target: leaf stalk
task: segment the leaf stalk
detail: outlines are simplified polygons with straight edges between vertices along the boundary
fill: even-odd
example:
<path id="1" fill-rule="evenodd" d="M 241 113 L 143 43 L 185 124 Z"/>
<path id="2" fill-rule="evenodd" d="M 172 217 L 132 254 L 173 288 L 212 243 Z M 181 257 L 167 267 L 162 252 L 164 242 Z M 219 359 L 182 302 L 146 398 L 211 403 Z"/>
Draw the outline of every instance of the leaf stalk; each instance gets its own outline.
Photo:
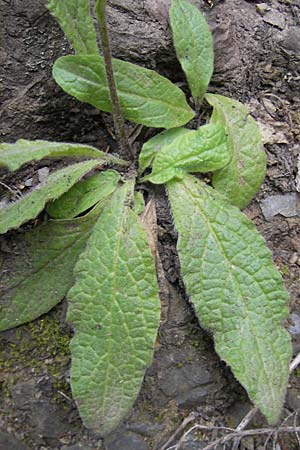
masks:
<path id="1" fill-rule="evenodd" d="M 99 28 L 101 40 L 107 80 L 111 98 L 113 119 L 116 136 L 120 149 L 122 157 L 130 160 L 134 160 L 134 153 L 126 135 L 124 119 L 122 113 L 118 96 L 112 64 L 112 56 L 106 18 L 106 0 L 98 0 L 95 7 L 95 10 L 99 24 Z"/>

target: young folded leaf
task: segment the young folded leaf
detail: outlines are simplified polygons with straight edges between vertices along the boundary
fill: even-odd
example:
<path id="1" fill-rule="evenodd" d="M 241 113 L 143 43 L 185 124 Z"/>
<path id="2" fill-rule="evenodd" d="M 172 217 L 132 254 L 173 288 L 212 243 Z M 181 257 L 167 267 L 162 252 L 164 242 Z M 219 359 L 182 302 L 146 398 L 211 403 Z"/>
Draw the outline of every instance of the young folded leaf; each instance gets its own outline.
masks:
<path id="1" fill-rule="evenodd" d="M 33 320 L 47 312 L 63 299 L 74 282 L 73 270 L 79 256 L 84 248 L 90 232 L 101 212 L 101 205 L 97 205 L 89 214 L 78 219 L 68 220 L 51 221 L 24 233 L 12 233 L 5 245 L 10 247 L 7 254 L 2 253 L 1 262 L 1 276 L 0 295 L 1 299 L 0 318 L 0 331 L 6 330 Z"/>
<path id="2" fill-rule="evenodd" d="M 210 123 L 221 124 L 226 128 L 228 134 L 230 146 L 232 150 L 232 160 L 227 166 L 214 173 L 212 183 L 214 187 L 225 195 L 229 202 L 238 207 L 243 208 L 247 206 L 258 191 L 265 177 L 266 167 L 266 156 L 262 144 L 258 126 L 254 119 L 250 116 L 246 107 L 238 101 L 219 95 L 211 94 L 207 94 L 206 99 L 214 108 Z"/>
<path id="3" fill-rule="evenodd" d="M 98 54 L 98 49 L 93 21 L 90 15 L 90 0 L 49 0 L 48 8 L 58 21 L 65 34 L 77 54 Z"/>
<path id="4" fill-rule="evenodd" d="M 253 224 L 236 208 L 227 203 L 218 192 L 188 174 L 181 182 L 168 182 L 168 192 L 176 228 L 179 234 L 178 249 L 182 276 L 202 325 L 213 332 L 216 350 L 220 356 L 231 368 L 235 376 L 247 391 L 250 398 L 260 409 L 271 424 L 275 424 L 279 417 L 287 387 L 291 349 L 290 336 L 281 323 L 288 315 L 287 305 L 288 295 L 284 288 L 280 274 L 273 265 L 270 251 L 266 248 L 264 240 L 257 232 Z"/>
<path id="5" fill-rule="evenodd" d="M 146 235 L 137 215 L 131 208 L 133 201 L 133 181 L 129 181 L 124 185 L 117 189 L 103 211 L 75 268 L 76 283 L 68 295 L 69 304 L 68 319 L 75 327 L 75 335 L 71 342 L 72 363 L 71 376 L 71 383 L 73 395 L 77 402 L 81 417 L 86 427 L 95 429 L 103 435 L 112 431 L 124 417 L 137 397 L 143 378 L 145 370 L 151 363 L 154 345 L 160 318 L 160 304 L 154 262 Z"/>
<path id="6" fill-rule="evenodd" d="M 166 130 L 156 135 L 144 144 L 141 151 L 139 155 L 139 173 L 142 174 L 146 168 L 150 166 L 154 158 L 159 151 L 165 146 L 172 143 L 176 139 L 180 136 L 184 134 L 191 132 L 189 129 L 181 128 L 173 128 L 175 129 Z"/>
<path id="7" fill-rule="evenodd" d="M 188 105 L 183 92 L 167 79 L 153 71 L 118 59 L 113 59 L 113 67 L 122 113 L 126 119 L 151 127 L 164 128 L 174 128 L 185 124 L 194 117 L 194 113 Z M 77 99 L 90 104 L 103 111 L 112 112 L 110 95 L 107 83 L 103 58 L 99 56 L 74 56 L 70 55 L 58 59 L 53 66 L 53 77 L 63 90 Z"/>
<path id="8" fill-rule="evenodd" d="M 213 72 L 214 56 L 212 35 L 204 18 L 200 11 L 187 0 L 173 0 L 170 10 L 170 22 L 173 34 L 173 40 L 177 56 L 185 73 L 196 105 L 198 105 L 202 102 Z"/>
<path id="9" fill-rule="evenodd" d="M 10 229 L 17 228 L 24 223 L 36 217 L 41 212 L 48 201 L 57 198 L 67 191 L 83 176 L 95 167 L 104 162 L 100 160 L 89 160 L 69 166 L 51 173 L 45 181 L 41 183 L 34 189 L 16 201 L 9 204 L 5 207 L 0 208 L 0 234 L 6 233 Z"/>
<path id="10" fill-rule="evenodd" d="M 20 139 L 15 144 L 4 143 L 0 144 L 0 167 L 6 167 L 13 172 L 26 163 L 33 161 L 38 161 L 44 158 L 72 158 L 103 159 L 103 162 L 108 162 L 124 166 L 128 165 L 128 163 L 113 156 L 107 154 L 91 146 L 86 145 L 65 143 L 52 142 L 40 140 L 32 141 Z"/>
<path id="11" fill-rule="evenodd" d="M 90 208 L 98 202 L 112 193 L 115 189 L 121 176 L 115 171 L 111 170 L 107 170 L 93 175 L 86 179 L 78 182 L 68 191 L 56 200 L 48 205 L 47 210 L 48 214 L 53 218 L 58 219 L 66 219 L 75 217 Z"/>
<path id="12" fill-rule="evenodd" d="M 166 183 L 173 178 L 182 179 L 186 172 L 200 172 L 204 173 L 216 170 L 227 165 L 231 158 L 231 154 L 225 129 L 222 125 L 213 125 L 209 124 L 201 127 L 197 130 L 187 130 L 190 132 L 179 135 L 172 143 L 162 147 L 155 157 L 153 165 L 152 173 L 144 179 L 156 184 Z"/>

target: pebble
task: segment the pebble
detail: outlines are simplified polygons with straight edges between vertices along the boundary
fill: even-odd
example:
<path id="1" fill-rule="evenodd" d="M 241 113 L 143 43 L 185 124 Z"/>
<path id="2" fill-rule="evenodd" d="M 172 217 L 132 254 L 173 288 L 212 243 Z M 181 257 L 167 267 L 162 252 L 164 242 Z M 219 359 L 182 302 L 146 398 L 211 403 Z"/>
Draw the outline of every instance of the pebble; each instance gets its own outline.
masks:
<path id="1" fill-rule="evenodd" d="M 290 320 L 290 325 L 288 326 L 288 330 L 291 335 L 294 336 L 299 336 L 300 334 L 300 317 L 299 315 L 295 313 L 291 313 L 289 318 Z"/>
<path id="2" fill-rule="evenodd" d="M 257 12 L 261 15 L 263 16 L 269 9 L 270 11 L 270 6 L 269 8 L 268 4 L 264 3 L 260 3 L 256 5 Z"/>
<path id="3" fill-rule="evenodd" d="M 285 217 L 292 217 L 300 215 L 300 203 L 298 194 L 295 192 L 289 194 L 269 196 L 262 200 L 260 204 L 264 216 L 267 220 L 271 220 L 275 216 L 279 214 L 283 215 Z"/>
<path id="4" fill-rule="evenodd" d="M 50 169 L 47 167 L 43 167 L 38 170 L 38 178 L 40 183 L 44 182 L 48 177 L 49 175 Z"/>
<path id="5" fill-rule="evenodd" d="M 268 11 L 263 17 L 263 21 L 282 30 L 285 28 L 285 19 L 284 17 L 279 11 L 275 10 L 270 10 L 272 11 Z"/>

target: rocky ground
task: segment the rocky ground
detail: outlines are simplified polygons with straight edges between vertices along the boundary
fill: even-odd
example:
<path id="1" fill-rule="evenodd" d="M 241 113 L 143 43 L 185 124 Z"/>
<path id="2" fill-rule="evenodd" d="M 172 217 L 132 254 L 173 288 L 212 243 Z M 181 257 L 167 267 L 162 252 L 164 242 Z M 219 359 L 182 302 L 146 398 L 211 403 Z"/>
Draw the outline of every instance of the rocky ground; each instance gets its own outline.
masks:
<path id="1" fill-rule="evenodd" d="M 147 372 L 139 398 L 124 423 L 104 442 L 83 427 L 71 395 L 68 379 L 70 359 L 68 347 L 71 331 L 65 321 L 66 306 L 65 302 L 35 322 L 1 333 L 0 450 L 147 450 L 160 449 L 184 418 L 193 411 L 198 412 L 202 424 L 235 426 L 251 406 L 244 391 L 234 379 L 229 368 L 220 362 L 214 351 L 212 339 L 199 325 L 182 289 L 175 247 L 176 240 L 164 192 L 158 187 L 156 193 L 162 263 L 172 291 L 164 300 L 165 319 L 160 329 L 154 362 Z M 210 91 L 220 93 L 244 102 L 261 125 L 268 159 L 268 173 L 262 189 L 245 212 L 256 224 L 273 252 L 275 263 L 281 272 L 291 296 L 290 313 L 286 325 L 292 336 L 295 355 L 300 349 L 300 304 L 299 300 L 300 232 L 300 180 L 297 167 L 300 133 L 300 0 L 271 0 L 267 3 L 239 0 L 218 1 L 211 7 L 199 0 L 193 2 L 203 11 L 214 34 L 216 58 L 215 69 Z M 12 142 L 19 138 L 89 143 L 103 149 L 114 144 L 110 135 L 111 123 L 109 117 L 65 95 L 51 78 L 51 65 L 56 58 L 71 51 L 60 29 L 45 7 L 46 0 L 0 0 L 1 18 L 0 77 L 1 83 L 0 127 L 1 141 Z M 167 19 L 169 0 L 110 0 L 109 14 L 114 56 L 152 68 L 176 82 L 184 83 L 185 79 L 176 60 Z M 292 374 L 282 418 L 300 409 L 300 368 Z M 34 166 L 29 165 L 18 177 L 12 178 L 3 173 L 3 180 L 16 188 L 50 165 L 44 162 Z M 180 450 L 200 450 L 212 436 L 199 433 L 190 434 Z M 264 438 L 251 437 L 242 442 L 240 449 L 263 449 Z M 282 436 L 276 450 L 300 448 L 295 437 Z M 5 258 L 5 240 L 2 240 L 1 256 Z M 255 424 L 264 425 L 263 418 L 258 416 Z"/>

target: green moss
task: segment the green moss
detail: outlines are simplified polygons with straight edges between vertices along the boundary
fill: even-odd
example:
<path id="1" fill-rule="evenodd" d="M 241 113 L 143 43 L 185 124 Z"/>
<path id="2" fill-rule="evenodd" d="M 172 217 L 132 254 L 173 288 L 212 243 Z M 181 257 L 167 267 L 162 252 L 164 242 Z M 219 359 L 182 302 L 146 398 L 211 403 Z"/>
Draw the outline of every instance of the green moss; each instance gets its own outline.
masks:
<path id="1" fill-rule="evenodd" d="M 4 337 L 0 342 L 0 366 L 4 368 L 3 375 L 4 380 L 2 394 L 8 396 L 13 385 L 26 377 L 29 372 L 33 376 L 38 376 L 45 373 L 52 378 L 52 384 L 55 389 L 70 392 L 69 384 L 65 380 L 65 371 L 70 361 L 69 345 L 70 337 L 69 332 L 62 329 L 60 317 L 61 313 L 60 308 L 56 308 L 52 312 L 33 322 L 15 329 L 14 342 L 7 342 Z"/>

